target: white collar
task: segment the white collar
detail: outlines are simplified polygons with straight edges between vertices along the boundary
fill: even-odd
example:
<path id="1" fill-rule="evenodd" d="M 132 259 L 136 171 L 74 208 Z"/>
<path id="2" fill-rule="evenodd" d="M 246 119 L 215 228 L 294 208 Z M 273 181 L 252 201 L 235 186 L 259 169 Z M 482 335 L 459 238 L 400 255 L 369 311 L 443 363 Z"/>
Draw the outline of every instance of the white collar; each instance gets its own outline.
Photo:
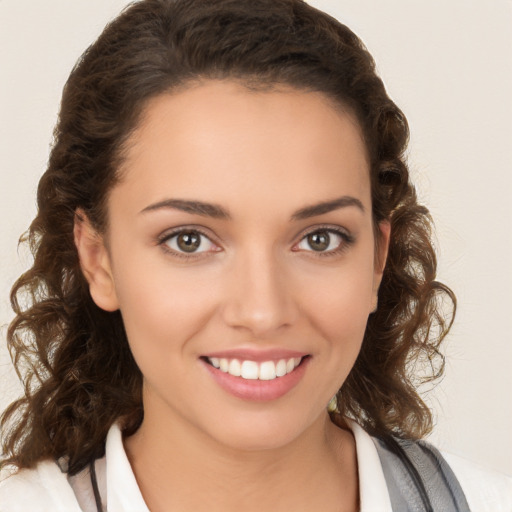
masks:
<path id="1" fill-rule="evenodd" d="M 379 456 L 375 445 L 369 434 L 358 424 L 355 421 L 347 419 L 347 423 L 355 437 L 358 467 L 360 502 L 360 512 L 392 512 L 392 508 L 388 490 Z"/>
<path id="2" fill-rule="evenodd" d="M 109 430 L 106 440 L 106 453 L 105 453 L 106 465 L 107 510 L 110 512 L 150 512 L 144 501 L 133 472 L 124 448 L 122 438 L 122 433 L 117 422 Z"/>
<path id="3" fill-rule="evenodd" d="M 107 509 L 111 512 L 149 512 L 138 486 L 122 442 L 122 434 L 118 425 L 114 424 L 109 430 L 106 441 L 106 471 Z M 354 421 L 348 420 L 347 422 L 353 433 L 355 439 L 358 465 L 360 500 L 360 512 L 392 512 L 391 504 L 384 475 L 377 450 L 372 439 L 366 431 Z"/>

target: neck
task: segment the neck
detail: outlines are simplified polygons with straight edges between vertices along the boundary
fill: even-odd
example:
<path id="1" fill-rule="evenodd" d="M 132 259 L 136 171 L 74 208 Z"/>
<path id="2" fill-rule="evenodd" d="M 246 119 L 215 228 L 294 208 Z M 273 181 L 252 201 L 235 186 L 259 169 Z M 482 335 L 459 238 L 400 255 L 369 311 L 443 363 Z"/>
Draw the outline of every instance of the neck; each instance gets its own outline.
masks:
<path id="1" fill-rule="evenodd" d="M 358 500 L 357 467 L 354 441 L 351 433 L 333 425 L 326 412 L 297 438 L 283 446 L 265 450 L 242 450 L 220 444 L 202 432 L 195 431 L 188 422 L 182 424 L 175 419 L 168 423 L 147 414 L 139 430 L 125 441 L 126 451 L 146 503 L 153 512 L 164 510 L 223 512 L 272 510 L 276 512 L 321 510 L 325 511 L 356 510 Z"/>

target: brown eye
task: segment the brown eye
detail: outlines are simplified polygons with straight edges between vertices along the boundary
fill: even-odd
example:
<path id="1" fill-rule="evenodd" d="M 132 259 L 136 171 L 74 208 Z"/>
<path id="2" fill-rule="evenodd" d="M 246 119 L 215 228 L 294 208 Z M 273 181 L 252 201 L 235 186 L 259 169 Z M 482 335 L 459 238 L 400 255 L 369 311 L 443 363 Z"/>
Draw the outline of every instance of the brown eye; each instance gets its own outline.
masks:
<path id="1" fill-rule="evenodd" d="M 311 248 L 316 251 L 322 251 L 326 250 L 329 246 L 330 241 L 330 237 L 327 231 L 318 231 L 307 236 L 308 243 Z"/>
<path id="2" fill-rule="evenodd" d="M 318 253 L 318 255 L 335 255 L 349 246 L 353 243 L 353 237 L 341 230 L 332 228 L 333 229 L 319 229 L 304 236 L 297 246 L 302 251 Z"/>
<path id="3" fill-rule="evenodd" d="M 160 243 L 164 244 L 175 253 L 178 255 L 195 254 L 200 254 L 208 252 L 216 252 L 216 246 L 206 235 L 196 230 L 182 230 L 166 236 Z"/>
<path id="4" fill-rule="evenodd" d="M 186 232 L 180 233 L 177 237 L 177 244 L 180 249 L 186 252 L 193 252 L 198 249 L 201 243 L 200 235 L 196 232 Z"/>

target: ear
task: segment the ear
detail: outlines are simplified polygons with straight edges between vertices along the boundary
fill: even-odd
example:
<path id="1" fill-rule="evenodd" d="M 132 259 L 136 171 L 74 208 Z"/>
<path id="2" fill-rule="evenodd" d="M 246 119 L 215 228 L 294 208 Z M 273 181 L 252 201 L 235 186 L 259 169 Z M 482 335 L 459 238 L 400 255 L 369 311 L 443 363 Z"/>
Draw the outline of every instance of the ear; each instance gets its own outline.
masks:
<path id="1" fill-rule="evenodd" d="M 103 236 L 98 233 L 93 227 L 90 221 L 86 215 L 81 209 L 77 209 L 75 213 L 74 224 L 74 240 L 77 250 L 82 271 L 88 283 L 91 296 L 97 306 L 106 311 L 114 311 L 119 309 L 119 305 L 115 289 L 109 254 L 105 245 Z"/>
<path id="2" fill-rule="evenodd" d="M 372 295 L 372 308 L 371 312 L 375 312 L 377 310 L 378 302 L 378 292 L 386 263 L 389 247 L 391 230 L 391 226 L 389 220 L 385 220 L 378 223 L 378 230 L 375 235 L 376 239 L 375 261 L 374 266 L 373 292 Z"/>

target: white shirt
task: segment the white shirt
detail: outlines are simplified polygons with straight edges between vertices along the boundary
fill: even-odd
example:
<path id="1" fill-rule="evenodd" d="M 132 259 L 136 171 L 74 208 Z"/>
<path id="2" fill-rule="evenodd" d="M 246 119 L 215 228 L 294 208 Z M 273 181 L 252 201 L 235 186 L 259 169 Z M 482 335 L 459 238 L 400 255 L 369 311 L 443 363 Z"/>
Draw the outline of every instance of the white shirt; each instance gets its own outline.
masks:
<path id="1" fill-rule="evenodd" d="M 52 460 L 39 463 L 34 469 L 22 470 L 0 482 L 0 512 L 96 512 L 96 507 L 90 491 L 88 472 L 83 472 L 82 476 L 68 478 Z M 101 496 L 108 512 L 149 512 L 138 486 L 123 445 L 121 431 L 117 425 L 113 425 L 109 431 L 106 442 L 106 455 L 96 464 L 99 487 L 108 489 L 106 495 Z M 504 475 L 486 470 L 477 465 L 458 457 L 443 453 L 445 458 L 458 478 L 472 512 L 512 512 L 512 478 Z M 392 512 L 390 500 L 378 453 L 371 437 L 354 421 L 349 424 L 355 437 L 358 463 L 361 512 Z"/>

